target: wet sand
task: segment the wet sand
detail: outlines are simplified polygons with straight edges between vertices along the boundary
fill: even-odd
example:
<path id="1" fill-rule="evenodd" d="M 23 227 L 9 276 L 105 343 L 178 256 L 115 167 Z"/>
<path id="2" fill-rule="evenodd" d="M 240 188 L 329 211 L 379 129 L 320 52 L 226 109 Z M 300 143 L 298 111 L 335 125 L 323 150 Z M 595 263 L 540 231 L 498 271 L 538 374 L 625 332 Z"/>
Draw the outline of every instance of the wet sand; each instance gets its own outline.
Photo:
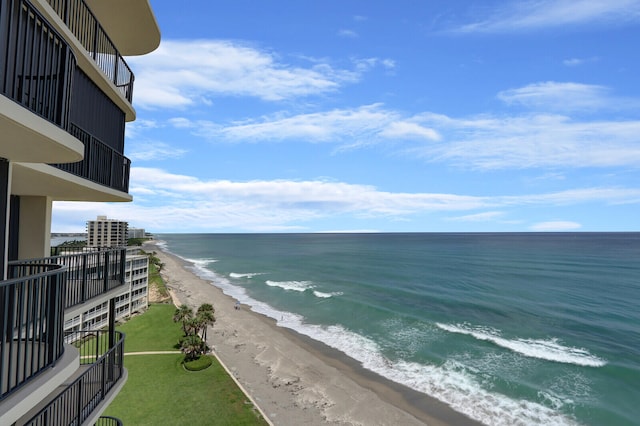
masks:
<path id="1" fill-rule="evenodd" d="M 164 265 L 161 272 L 176 304 L 187 304 L 195 309 L 202 303 L 211 303 L 215 310 L 216 324 L 208 331 L 208 344 L 223 364 L 273 425 L 323 425 L 330 424 L 353 425 L 480 425 L 435 399 L 384 378 L 363 368 L 359 362 L 324 344 L 291 330 L 277 326 L 273 319 L 251 311 L 247 305 L 236 309 L 236 300 L 226 295 L 218 288 L 197 276 L 188 269 L 191 264 L 161 249 L 151 242 L 142 247 L 146 251 L 155 251 Z"/>

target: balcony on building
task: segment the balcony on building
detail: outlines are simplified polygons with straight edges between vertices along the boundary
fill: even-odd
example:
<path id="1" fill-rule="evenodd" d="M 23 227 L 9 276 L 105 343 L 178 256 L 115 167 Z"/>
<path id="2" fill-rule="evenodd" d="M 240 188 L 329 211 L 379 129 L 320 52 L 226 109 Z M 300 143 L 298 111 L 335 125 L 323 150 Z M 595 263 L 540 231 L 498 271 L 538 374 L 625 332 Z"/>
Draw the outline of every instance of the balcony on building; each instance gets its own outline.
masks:
<path id="1" fill-rule="evenodd" d="M 114 319 L 115 299 L 124 286 L 126 248 L 104 250 L 90 250 L 39 259 L 13 261 L 9 265 L 9 279 L 0 282 L 1 327 L 0 332 L 0 424 L 24 425 L 93 424 L 125 383 L 127 374 L 123 366 L 124 334 L 115 331 L 111 320 L 108 328 L 99 330 L 64 332 L 65 321 L 91 304 L 109 301 L 110 315 Z M 118 424 L 116 420 L 102 419 L 98 424 Z"/>
<path id="2" fill-rule="evenodd" d="M 130 161 L 124 154 L 125 122 L 136 118 L 132 103 L 134 76 L 103 25 L 108 25 L 129 54 L 146 53 L 158 46 L 159 32 L 147 0 L 126 0 L 120 10 L 111 2 L 91 2 L 105 22 L 100 21 L 86 2 L 79 0 L 0 0 L 0 91 L 0 105 L 3 111 L 0 124 L 6 133 L 2 137 L 17 142 L 0 146 L 0 156 L 16 163 L 15 170 L 23 187 L 15 190 L 23 195 L 49 195 L 55 199 L 97 201 L 128 201 Z M 123 24 L 134 19 L 140 19 L 131 29 L 121 34 Z M 133 43 L 127 35 L 138 37 Z M 124 14 L 129 9 L 133 15 Z"/>

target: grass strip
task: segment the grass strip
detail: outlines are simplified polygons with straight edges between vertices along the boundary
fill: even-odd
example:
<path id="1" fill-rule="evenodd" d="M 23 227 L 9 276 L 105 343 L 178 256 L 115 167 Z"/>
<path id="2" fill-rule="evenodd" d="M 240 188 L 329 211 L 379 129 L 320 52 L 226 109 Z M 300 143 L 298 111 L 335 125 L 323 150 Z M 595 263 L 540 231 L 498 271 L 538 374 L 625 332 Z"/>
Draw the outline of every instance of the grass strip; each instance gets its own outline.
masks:
<path id="1" fill-rule="evenodd" d="M 105 415 L 113 416 L 122 420 L 124 424 L 141 425 L 267 425 L 265 421 L 215 358 L 209 368 L 195 372 L 185 370 L 182 364 L 184 358 L 183 354 L 155 354 L 147 355 L 125 356 L 125 366 L 128 370 L 129 376 L 125 386 L 106 410 Z M 171 320 L 176 307 L 169 305 L 153 304 L 146 313 L 133 318 L 118 329 L 126 333 L 125 352 L 134 352 L 175 350 L 175 346 L 182 334 L 179 325 Z"/>

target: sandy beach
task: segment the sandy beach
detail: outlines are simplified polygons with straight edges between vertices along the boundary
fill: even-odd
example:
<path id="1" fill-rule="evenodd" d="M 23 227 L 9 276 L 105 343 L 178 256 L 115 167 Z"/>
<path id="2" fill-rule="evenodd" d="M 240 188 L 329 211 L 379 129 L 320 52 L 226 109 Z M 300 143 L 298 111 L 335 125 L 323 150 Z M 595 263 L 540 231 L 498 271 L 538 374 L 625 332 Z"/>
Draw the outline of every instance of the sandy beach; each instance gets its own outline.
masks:
<path id="1" fill-rule="evenodd" d="M 388 380 L 361 367 L 359 363 L 340 352 L 312 339 L 276 325 L 272 319 L 252 312 L 247 305 L 236 309 L 236 301 L 209 282 L 198 277 L 188 269 L 189 263 L 169 253 L 161 251 L 160 247 L 151 242 L 142 247 L 146 251 L 155 251 L 163 264 L 162 275 L 170 290 L 175 303 L 188 305 L 196 308 L 203 303 L 211 303 L 215 309 L 216 323 L 208 332 L 208 343 L 218 357 L 273 425 L 322 425 L 331 424 L 354 425 L 479 425 L 439 401 Z"/>

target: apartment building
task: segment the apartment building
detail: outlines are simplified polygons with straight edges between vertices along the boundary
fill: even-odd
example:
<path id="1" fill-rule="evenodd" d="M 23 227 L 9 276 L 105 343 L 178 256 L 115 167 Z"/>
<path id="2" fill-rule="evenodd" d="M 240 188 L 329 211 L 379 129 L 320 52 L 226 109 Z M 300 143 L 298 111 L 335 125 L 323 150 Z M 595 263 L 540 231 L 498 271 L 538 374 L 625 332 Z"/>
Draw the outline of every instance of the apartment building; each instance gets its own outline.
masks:
<path id="1" fill-rule="evenodd" d="M 123 366 L 124 335 L 114 330 L 116 303 L 126 285 L 126 250 L 123 246 L 50 257 L 51 214 L 53 201 L 127 202 L 133 198 L 128 194 L 130 162 L 124 155 L 124 127 L 136 115 L 132 102 L 134 75 L 122 56 L 147 54 L 159 46 L 160 32 L 148 0 L 0 0 L 0 425 L 89 425 L 95 423 L 126 381 L 126 370 Z M 107 304 L 110 316 L 106 328 L 64 333 L 64 323 L 76 313 Z M 70 344 L 88 341 L 86 345 Z"/>
<path id="2" fill-rule="evenodd" d="M 120 290 L 119 294 L 114 297 L 116 321 L 128 319 L 133 314 L 142 312 L 148 308 L 148 276 L 149 260 L 148 255 L 140 253 L 139 249 L 130 249 L 126 251 L 124 285 Z M 109 325 L 109 301 L 102 301 L 97 303 L 83 307 L 83 311 L 71 310 L 65 314 L 64 331 L 68 333 L 100 329 Z"/>
<path id="3" fill-rule="evenodd" d="M 128 233 L 128 222 L 115 219 L 109 219 L 105 216 L 98 216 L 96 220 L 88 221 L 86 226 L 87 232 L 87 247 L 121 247 L 127 245 Z"/>
<path id="4" fill-rule="evenodd" d="M 146 233 L 144 228 L 139 228 L 129 227 L 128 230 L 128 238 L 131 239 L 141 239 L 146 237 Z"/>

